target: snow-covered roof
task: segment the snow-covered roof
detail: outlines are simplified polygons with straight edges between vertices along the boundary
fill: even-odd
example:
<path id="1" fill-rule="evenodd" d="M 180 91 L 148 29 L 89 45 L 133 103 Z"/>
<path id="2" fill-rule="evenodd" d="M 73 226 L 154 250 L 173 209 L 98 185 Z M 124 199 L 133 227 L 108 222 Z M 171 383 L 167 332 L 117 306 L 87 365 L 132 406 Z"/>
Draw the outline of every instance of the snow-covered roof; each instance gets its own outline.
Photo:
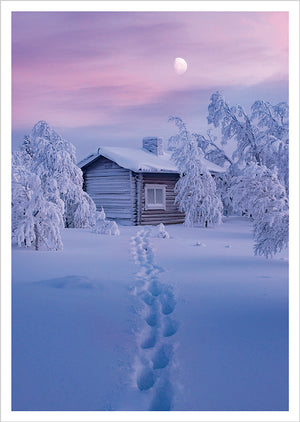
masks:
<path id="1" fill-rule="evenodd" d="M 121 167 L 137 172 L 152 172 L 175 173 L 180 173 L 171 158 L 171 152 L 165 152 L 161 155 L 158 156 L 150 152 L 143 148 L 110 147 L 109 147 L 104 146 L 99 148 L 97 153 L 90 155 L 77 164 L 81 168 L 92 162 L 98 157 L 102 156 L 115 162 Z M 224 171 L 224 169 L 217 165 L 203 158 L 203 163 L 207 169 L 207 170 L 220 173 Z"/>

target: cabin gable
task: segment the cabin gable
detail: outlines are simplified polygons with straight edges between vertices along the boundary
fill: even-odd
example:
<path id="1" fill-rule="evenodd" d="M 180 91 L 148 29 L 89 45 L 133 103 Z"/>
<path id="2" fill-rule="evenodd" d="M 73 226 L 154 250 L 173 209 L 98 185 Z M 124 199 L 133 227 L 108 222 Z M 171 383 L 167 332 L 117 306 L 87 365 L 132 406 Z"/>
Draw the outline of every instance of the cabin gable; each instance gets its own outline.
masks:
<path id="1" fill-rule="evenodd" d="M 132 182 L 131 171 L 121 167 L 113 161 L 101 156 L 90 163 L 82 167 L 84 182 L 84 189 L 91 197 L 95 202 L 97 210 L 100 211 L 102 206 L 106 214 L 107 218 L 116 220 L 122 224 L 130 225 L 135 223 L 132 193 Z"/>

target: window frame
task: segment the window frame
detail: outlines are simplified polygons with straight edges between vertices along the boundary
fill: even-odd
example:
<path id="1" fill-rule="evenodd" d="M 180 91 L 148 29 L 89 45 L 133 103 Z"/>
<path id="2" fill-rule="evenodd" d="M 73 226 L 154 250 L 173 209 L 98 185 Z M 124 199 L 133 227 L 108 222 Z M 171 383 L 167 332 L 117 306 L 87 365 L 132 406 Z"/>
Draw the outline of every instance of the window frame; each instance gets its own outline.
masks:
<path id="1" fill-rule="evenodd" d="M 162 184 L 145 184 L 144 188 L 145 196 L 145 210 L 166 210 L 166 185 Z M 160 189 L 162 190 L 163 198 L 163 202 L 158 204 L 154 203 L 155 204 L 149 204 L 148 201 L 148 192 L 147 194 L 148 189 L 154 189 L 154 198 L 156 201 L 156 189 Z"/>

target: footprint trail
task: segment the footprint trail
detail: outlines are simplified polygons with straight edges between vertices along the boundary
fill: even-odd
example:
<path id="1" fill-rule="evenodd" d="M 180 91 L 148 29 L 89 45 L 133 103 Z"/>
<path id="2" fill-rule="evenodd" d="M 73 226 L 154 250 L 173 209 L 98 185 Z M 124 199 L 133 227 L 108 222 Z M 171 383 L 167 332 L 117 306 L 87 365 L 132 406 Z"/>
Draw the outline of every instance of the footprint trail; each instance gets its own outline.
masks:
<path id="1" fill-rule="evenodd" d="M 151 395 L 149 410 L 163 410 L 167 411 L 173 409 L 174 387 L 172 383 L 172 370 L 174 363 L 174 336 L 178 329 L 179 325 L 172 315 L 176 306 L 176 300 L 173 288 L 170 284 L 163 283 L 159 278 L 160 273 L 164 271 L 161 267 L 157 266 L 155 262 L 153 249 L 150 240 L 151 229 L 147 228 L 142 228 L 135 236 L 131 238 L 131 251 L 136 264 L 140 267 L 136 275 L 135 283 L 133 293 L 138 299 L 141 305 L 139 315 L 142 320 L 142 330 L 137 334 L 138 354 L 137 358 L 138 362 L 135 379 L 136 387 L 142 392 L 148 391 Z"/>

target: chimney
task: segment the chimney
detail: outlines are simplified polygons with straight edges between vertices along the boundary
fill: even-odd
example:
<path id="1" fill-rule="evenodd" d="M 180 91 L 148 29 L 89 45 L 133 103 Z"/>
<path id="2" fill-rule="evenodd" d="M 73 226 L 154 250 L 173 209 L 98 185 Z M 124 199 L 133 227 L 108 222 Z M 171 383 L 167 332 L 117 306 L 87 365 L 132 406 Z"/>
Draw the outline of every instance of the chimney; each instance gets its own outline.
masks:
<path id="1" fill-rule="evenodd" d="M 158 156 L 160 156 L 164 154 L 163 147 L 163 138 L 155 137 L 144 137 L 143 140 L 143 148 L 152 153 Z"/>

